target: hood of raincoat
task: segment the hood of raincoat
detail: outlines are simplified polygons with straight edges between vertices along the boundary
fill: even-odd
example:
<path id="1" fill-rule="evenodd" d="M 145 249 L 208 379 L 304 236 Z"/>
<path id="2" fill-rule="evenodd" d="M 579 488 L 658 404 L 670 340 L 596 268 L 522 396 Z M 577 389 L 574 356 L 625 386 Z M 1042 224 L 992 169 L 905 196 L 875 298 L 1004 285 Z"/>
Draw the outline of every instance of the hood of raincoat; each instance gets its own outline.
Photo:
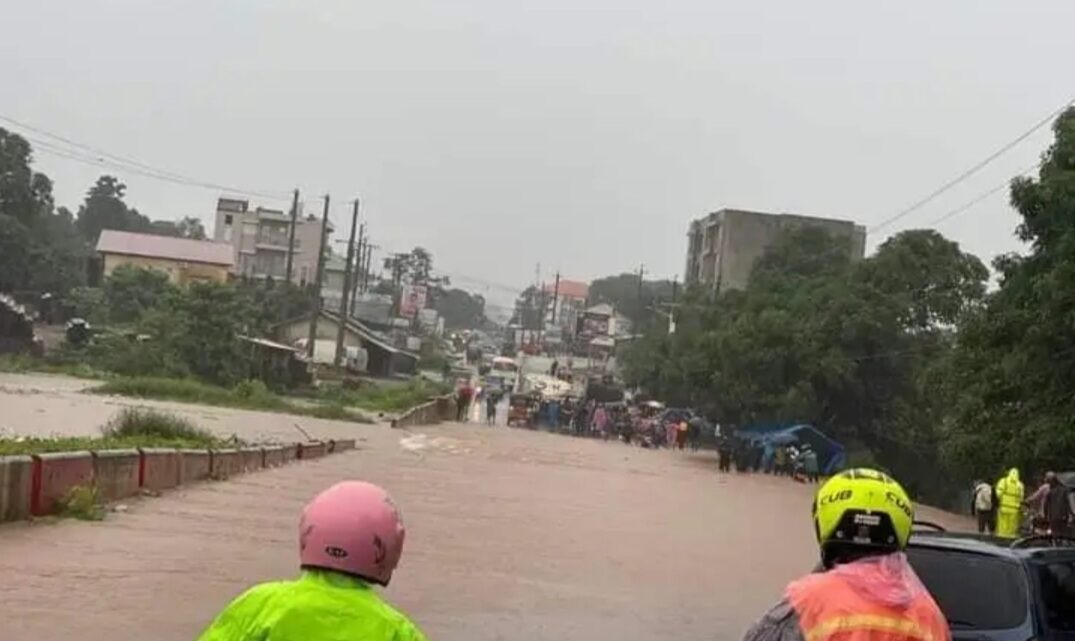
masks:
<path id="1" fill-rule="evenodd" d="M 1018 482 L 1020 481 L 1020 477 L 1019 472 L 1017 468 L 1011 468 L 1008 474 L 1008 478 L 1013 481 Z"/>
<path id="2" fill-rule="evenodd" d="M 904 553 L 896 553 L 866 557 L 853 562 L 837 565 L 829 571 L 848 583 L 854 590 L 872 601 L 896 608 L 904 609 L 927 591 L 914 571 Z"/>

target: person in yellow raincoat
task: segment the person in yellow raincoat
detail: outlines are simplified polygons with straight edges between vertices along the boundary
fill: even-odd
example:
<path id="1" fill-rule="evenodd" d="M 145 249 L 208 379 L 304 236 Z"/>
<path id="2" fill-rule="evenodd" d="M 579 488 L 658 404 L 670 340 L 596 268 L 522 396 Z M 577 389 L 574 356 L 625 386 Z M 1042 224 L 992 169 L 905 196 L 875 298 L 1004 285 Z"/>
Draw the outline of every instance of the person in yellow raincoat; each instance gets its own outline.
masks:
<path id="1" fill-rule="evenodd" d="M 1006 476 L 1002 477 L 995 485 L 995 490 L 999 504 L 997 511 L 996 536 L 1004 538 L 1016 538 L 1019 534 L 1022 509 L 1025 489 L 1020 479 L 1018 468 L 1011 468 Z"/>
<path id="2" fill-rule="evenodd" d="M 401 556 L 404 530 L 399 514 L 387 493 L 375 485 L 357 481 L 345 481 L 335 485 L 315 497 L 304 509 L 299 527 L 301 574 L 297 580 L 264 583 L 251 588 L 228 605 L 199 637 L 198 641 L 316 641 L 324 639 L 346 639 L 360 641 L 425 641 L 424 635 L 407 617 L 382 600 L 373 585 L 387 585 Z"/>

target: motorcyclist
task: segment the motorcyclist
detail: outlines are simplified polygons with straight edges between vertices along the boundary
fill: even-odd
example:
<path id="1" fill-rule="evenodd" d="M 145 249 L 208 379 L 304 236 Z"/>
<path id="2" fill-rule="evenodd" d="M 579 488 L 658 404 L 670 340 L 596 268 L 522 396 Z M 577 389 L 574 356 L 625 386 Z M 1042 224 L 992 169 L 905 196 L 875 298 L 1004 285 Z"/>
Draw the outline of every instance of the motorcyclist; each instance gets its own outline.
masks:
<path id="1" fill-rule="evenodd" d="M 745 636 L 744 641 L 949 641 L 951 636 L 945 617 L 916 575 L 903 552 L 911 532 L 914 505 L 899 484 L 883 473 L 869 469 L 851 469 L 834 476 L 819 488 L 813 503 L 814 530 L 820 546 L 822 570 L 789 583 L 782 601 L 765 615 Z"/>
<path id="2" fill-rule="evenodd" d="M 365 641 L 424 641 L 425 637 L 409 619 L 382 600 L 372 585 L 387 586 L 400 559 L 405 533 L 400 515 L 387 493 L 376 485 L 358 481 L 343 481 L 320 493 L 304 508 L 299 525 L 301 576 L 296 580 L 264 583 L 251 588 L 228 605 L 199 637 L 199 641 L 313 641 L 319 639 L 361 639 Z"/>

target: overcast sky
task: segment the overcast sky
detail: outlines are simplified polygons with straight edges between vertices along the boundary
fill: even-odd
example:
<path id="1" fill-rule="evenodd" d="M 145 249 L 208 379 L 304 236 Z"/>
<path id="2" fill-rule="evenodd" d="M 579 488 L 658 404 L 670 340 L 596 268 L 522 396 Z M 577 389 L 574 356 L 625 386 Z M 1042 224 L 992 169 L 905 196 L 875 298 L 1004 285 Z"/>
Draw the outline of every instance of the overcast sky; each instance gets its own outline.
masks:
<path id="1" fill-rule="evenodd" d="M 1009 0 L 870 2 L 739 1 L 450 0 L 366 1 L 5 0 L 0 46 L 0 114 L 143 163 L 234 188 L 285 194 L 297 185 L 307 201 L 331 192 L 337 225 L 347 220 L 347 200 L 361 194 L 375 243 L 394 251 L 425 245 L 446 272 L 518 287 L 534 280 L 535 264 L 580 280 L 638 268 L 667 277 L 682 272 L 689 220 L 724 206 L 853 219 L 868 226 L 889 217 L 1003 145 L 1075 95 L 1070 53 L 1075 4 L 1068 0 L 1015 3 Z M 929 223 L 1034 164 L 1051 137 L 1046 127 L 987 168 L 920 211 L 870 236 L 871 247 L 892 232 Z M 1017 219 L 1002 191 L 938 228 L 984 259 L 1020 248 L 1011 234 Z M 199 215 L 210 226 L 218 190 L 179 185 L 113 170 L 128 184 L 129 203 L 155 219 Z M 42 152 L 36 166 L 54 178 L 58 203 L 75 208 L 102 168 Z M 286 203 L 253 198 L 253 203 L 286 207 Z"/>

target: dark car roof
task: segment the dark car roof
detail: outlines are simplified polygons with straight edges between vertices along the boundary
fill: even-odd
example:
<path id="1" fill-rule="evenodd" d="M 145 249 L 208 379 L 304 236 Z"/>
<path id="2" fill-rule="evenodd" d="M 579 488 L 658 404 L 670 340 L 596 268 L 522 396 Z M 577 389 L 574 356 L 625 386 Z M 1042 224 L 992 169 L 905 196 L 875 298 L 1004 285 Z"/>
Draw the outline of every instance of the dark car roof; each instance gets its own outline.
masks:
<path id="1" fill-rule="evenodd" d="M 952 532 L 914 531 L 909 541 L 909 547 L 924 547 L 974 553 L 1017 560 L 1022 560 L 1051 553 L 1075 553 L 1075 543 L 1057 547 L 1044 545 L 1044 540 L 1035 542 L 1031 545 L 1012 547 L 1012 540 L 981 534 Z"/>

